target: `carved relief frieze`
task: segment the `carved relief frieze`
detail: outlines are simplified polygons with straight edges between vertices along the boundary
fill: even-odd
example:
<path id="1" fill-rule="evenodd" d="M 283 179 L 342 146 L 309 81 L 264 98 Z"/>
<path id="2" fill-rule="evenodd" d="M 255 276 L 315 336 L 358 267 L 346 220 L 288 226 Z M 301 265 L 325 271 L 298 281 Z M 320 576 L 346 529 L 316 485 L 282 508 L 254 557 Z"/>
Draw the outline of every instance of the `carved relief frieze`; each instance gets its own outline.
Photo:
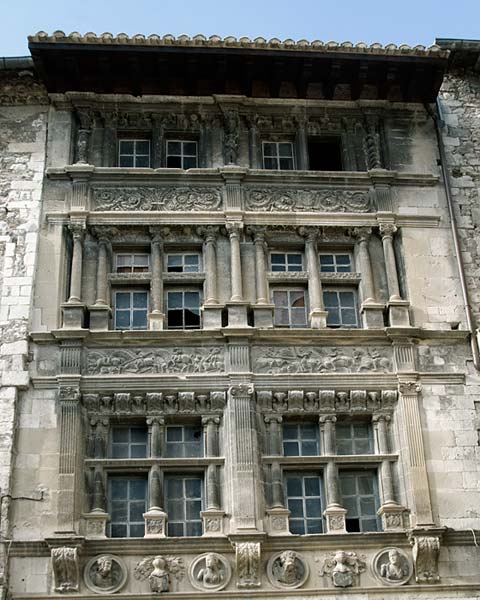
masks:
<path id="1" fill-rule="evenodd" d="M 347 413 L 366 412 L 370 413 L 379 411 L 383 413 L 392 411 L 397 401 L 398 395 L 396 390 L 371 391 L 365 390 L 338 391 L 332 390 L 306 391 L 296 390 L 287 391 L 257 391 L 256 397 L 259 408 L 263 412 L 332 412 Z"/>
<path id="2" fill-rule="evenodd" d="M 113 349 L 91 350 L 87 351 L 86 360 L 85 374 L 92 375 L 139 374 L 215 373 L 224 371 L 224 360 L 221 348 L 212 346 L 197 348 L 177 348 L 161 350 L 117 350 Z"/>
<path id="3" fill-rule="evenodd" d="M 413 567 L 409 558 L 405 552 L 398 548 L 384 548 L 373 558 L 372 567 L 373 572 L 379 581 L 386 585 L 397 586 L 406 584 L 411 578 L 413 571 Z"/>
<path id="4" fill-rule="evenodd" d="M 270 187 L 260 188 L 247 188 L 246 201 L 246 209 L 251 211 L 278 212 L 373 212 L 374 204 L 370 193 L 366 191 L 354 191 L 334 189 L 291 189 Z"/>
<path id="5" fill-rule="evenodd" d="M 90 434 L 87 444 L 101 453 L 105 445 L 105 433 L 109 415 L 113 414 L 117 415 L 156 414 L 195 413 L 199 414 L 223 411 L 226 401 L 226 391 L 214 391 L 207 393 L 181 392 L 148 392 L 144 394 L 126 392 L 110 394 L 83 394 L 83 404 L 88 414 L 92 416 L 90 423 Z"/>
<path id="6" fill-rule="evenodd" d="M 185 566 L 182 558 L 180 557 L 158 555 L 144 558 L 137 564 L 134 570 L 134 577 L 138 580 L 147 580 L 149 584 L 151 592 L 155 594 L 171 591 L 174 581 L 180 581 L 183 577 L 185 573 Z"/>
<path id="7" fill-rule="evenodd" d="M 335 347 L 307 348 L 300 346 L 294 346 L 285 348 L 270 346 L 253 346 L 252 351 L 252 359 L 254 370 L 259 373 L 277 374 L 288 373 L 292 374 L 305 373 L 358 373 L 365 372 L 388 373 L 393 371 L 392 352 L 390 348 L 361 347 L 355 348 L 348 347 L 342 348 Z"/>
<path id="8" fill-rule="evenodd" d="M 222 202 L 221 189 L 212 187 L 177 187 L 173 186 L 143 187 L 110 187 L 94 188 L 92 196 L 93 200 L 93 210 L 98 211 L 214 211 L 220 210 Z"/>

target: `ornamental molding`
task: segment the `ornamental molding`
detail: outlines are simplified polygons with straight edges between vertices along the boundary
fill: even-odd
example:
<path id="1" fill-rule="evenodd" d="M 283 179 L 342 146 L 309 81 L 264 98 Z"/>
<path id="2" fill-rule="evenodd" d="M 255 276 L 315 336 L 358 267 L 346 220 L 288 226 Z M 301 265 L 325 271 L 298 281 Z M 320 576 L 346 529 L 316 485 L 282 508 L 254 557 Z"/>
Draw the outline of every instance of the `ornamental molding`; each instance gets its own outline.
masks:
<path id="1" fill-rule="evenodd" d="M 355 212 L 367 213 L 375 210 L 374 203 L 370 193 L 366 191 L 354 191 L 334 189 L 324 189 L 318 190 L 306 188 L 302 189 L 290 189 L 270 187 L 248 187 L 245 202 L 246 210 L 250 211 L 273 212 Z"/>
<path id="2" fill-rule="evenodd" d="M 385 373 L 393 372 L 392 350 L 388 348 L 363 347 L 359 348 L 329 347 L 306 348 L 302 346 L 294 346 L 283 348 L 272 346 L 253 346 L 252 351 L 252 360 L 253 368 L 257 373 L 278 374 L 325 373 L 360 373 L 364 372 Z"/>
<path id="3" fill-rule="evenodd" d="M 221 347 L 211 346 L 210 347 L 176 348 L 161 350 L 145 350 L 141 349 L 123 350 L 113 349 L 87 350 L 86 357 L 85 375 L 148 374 L 174 374 L 219 373 L 225 371 L 224 359 Z"/>
<path id="4" fill-rule="evenodd" d="M 92 192 L 93 210 L 98 211 L 216 211 L 220 210 L 222 203 L 221 189 L 213 187 L 168 186 L 161 187 L 133 187 L 101 187 L 93 188 Z"/>

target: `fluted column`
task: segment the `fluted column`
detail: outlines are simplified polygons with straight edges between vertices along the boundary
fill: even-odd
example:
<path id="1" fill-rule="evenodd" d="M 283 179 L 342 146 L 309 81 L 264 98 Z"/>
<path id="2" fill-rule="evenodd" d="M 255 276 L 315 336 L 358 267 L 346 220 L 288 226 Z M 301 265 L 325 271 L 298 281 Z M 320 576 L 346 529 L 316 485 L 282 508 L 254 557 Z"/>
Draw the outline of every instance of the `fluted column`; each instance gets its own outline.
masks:
<path id="1" fill-rule="evenodd" d="M 233 302 L 243 302 L 243 296 L 242 274 L 241 265 L 240 236 L 243 224 L 230 222 L 226 225 L 230 241 L 231 269 L 231 296 L 230 300 Z"/>
<path id="2" fill-rule="evenodd" d="M 308 290 L 310 314 L 309 312 L 310 326 L 313 328 L 322 328 L 326 327 L 326 320 L 327 314 L 324 310 L 323 303 L 323 297 L 319 266 L 317 241 L 318 239 L 318 230 L 315 228 L 300 228 L 299 233 L 305 237 L 305 251 L 306 263 L 308 274 Z"/>

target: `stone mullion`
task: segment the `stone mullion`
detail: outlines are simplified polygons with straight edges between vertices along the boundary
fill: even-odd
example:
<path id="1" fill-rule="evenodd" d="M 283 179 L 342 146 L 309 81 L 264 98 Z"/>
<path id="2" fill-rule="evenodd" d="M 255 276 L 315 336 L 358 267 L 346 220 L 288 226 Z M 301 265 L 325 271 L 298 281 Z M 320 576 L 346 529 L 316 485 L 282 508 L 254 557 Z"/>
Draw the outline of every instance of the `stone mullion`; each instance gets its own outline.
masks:
<path id="1" fill-rule="evenodd" d="M 213 227 L 207 227 L 205 233 L 204 255 L 205 259 L 205 297 L 205 304 L 210 305 L 218 305 L 217 278 L 216 247 L 217 229 Z"/>
<path id="2" fill-rule="evenodd" d="M 227 223 L 227 230 L 229 234 L 230 241 L 231 291 L 231 302 L 243 302 L 243 297 L 242 272 L 241 267 L 240 237 L 241 225 L 234 223 Z"/>
<path id="3" fill-rule="evenodd" d="M 416 526 L 430 526 L 434 525 L 425 457 L 419 403 L 419 397 L 421 390 L 421 385 L 416 382 L 409 381 L 399 383 L 399 407 L 400 421 L 399 425 L 405 433 L 406 441 L 406 453 L 405 459 L 407 475 L 411 488 L 414 506 L 414 518 Z"/>
<path id="4" fill-rule="evenodd" d="M 165 433 L 165 427 L 164 429 L 165 422 L 163 417 L 150 417 L 146 419 L 149 430 L 150 450 L 150 458 L 160 458 L 164 455 Z"/>
<path id="5" fill-rule="evenodd" d="M 323 441 L 323 454 L 329 458 L 325 470 L 325 484 L 327 505 L 324 511 L 324 516 L 326 520 L 328 533 L 346 533 L 346 524 L 345 517 L 347 512 L 341 505 L 340 489 L 338 471 L 337 465 L 335 461 L 336 450 L 335 431 L 336 416 L 330 414 L 320 416 L 319 420 Z"/>
<path id="6" fill-rule="evenodd" d="M 307 138 L 306 123 L 304 120 L 300 120 L 297 124 L 296 140 L 297 160 L 297 164 L 295 165 L 297 170 L 308 170 L 309 167 Z"/>
<path id="7" fill-rule="evenodd" d="M 150 293 L 150 303 L 149 326 L 149 330 L 162 330 L 164 325 L 163 298 L 163 249 L 161 236 L 152 229 L 151 252 L 151 270 Z"/>
<path id="8" fill-rule="evenodd" d="M 302 230 L 299 232 L 306 236 L 305 247 L 305 252 L 308 275 L 308 284 L 309 306 L 310 312 L 309 316 L 310 320 L 310 326 L 313 328 L 322 328 L 326 327 L 326 320 L 327 314 L 324 310 L 323 303 L 323 294 L 319 268 L 317 240 L 318 232 L 316 231 Z"/>
<path id="9" fill-rule="evenodd" d="M 108 285 L 108 250 L 109 240 L 101 236 L 98 242 L 98 259 L 97 268 L 96 291 L 96 299 L 95 304 L 98 305 L 108 306 L 109 302 L 107 301 Z"/>
<path id="10" fill-rule="evenodd" d="M 70 303 L 81 303 L 82 266 L 83 264 L 83 248 L 84 230 L 83 226 L 79 226 L 71 225 L 70 228 L 73 238 L 73 248 L 70 279 L 70 295 L 68 301 Z"/>
<path id="11" fill-rule="evenodd" d="M 281 415 L 265 415 L 264 420 L 267 426 L 266 449 L 268 455 L 273 456 L 282 455 L 283 453 L 282 443 L 281 426 L 283 419 Z"/>

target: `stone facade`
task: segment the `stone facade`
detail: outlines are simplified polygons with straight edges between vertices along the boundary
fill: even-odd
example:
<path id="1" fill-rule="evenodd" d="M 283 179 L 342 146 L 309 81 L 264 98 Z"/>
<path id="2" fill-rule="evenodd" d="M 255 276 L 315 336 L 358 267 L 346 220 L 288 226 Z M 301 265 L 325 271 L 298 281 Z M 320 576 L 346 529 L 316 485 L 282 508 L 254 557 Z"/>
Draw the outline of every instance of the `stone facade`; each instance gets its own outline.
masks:
<path id="1" fill-rule="evenodd" d="M 4 340 L 5 354 L 14 352 L 25 376 L 1 375 L 8 397 L 3 496 L 4 586 L 12 598 L 92 598 L 103 593 L 135 598 L 173 592 L 180 598 L 209 598 L 217 592 L 231 598 L 372 598 L 480 599 L 478 393 L 480 384 L 473 362 L 445 190 L 438 166 L 434 124 L 421 101 L 430 102 L 439 89 L 418 86 L 418 73 L 403 63 L 418 64 L 418 72 L 444 73 L 448 55 L 439 49 L 357 48 L 240 40 L 98 37 L 56 34 L 31 37 L 32 55 L 49 93 L 48 126 L 44 92 L 37 88 L 37 106 L 2 106 L 0 114 L 18 140 L 9 144 L 4 179 L 9 188 L 31 192 L 22 203 L 10 192 L 5 218 L 16 208 L 18 218 L 7 233 L 2 300 L 6 326 L 25 318 L 18 338 Z M 295 55 L 254 77 L 249 61 L 231 71 L 225 66 L 239 47 L 263 57 L 290 49 L 302 55 L 301 78 L 289 79 Z M 124 89 L 112 44 L 136 62 L 136 46 L 146 47 L 143 79 Z M 207 73 L 230 73 L 222 95 L 206 75 L 198 45 L 216 51 Z M 35 288 L 22 313 L 9 308 L 13 285 L 31 288 L 35 271 Z M 9 163 L 27 164 L 22 152 L 37 152 L 21 136 L 30 135 L 42 146 L 25 167 L 8 168 Z M 76 52 L 103 57 L 87 76 Z M 179 59 L 178 69 L 168 71 L 186 47 L 196 66 Z M 164 77 L 150 81 L 149 55 Z M 358 67 L 357 75 L 343 62 L 345 53 Z M 73 86 L 89 80 L 89 90 Z M 21 174 L 10 184 L 10 170 Z"/>

